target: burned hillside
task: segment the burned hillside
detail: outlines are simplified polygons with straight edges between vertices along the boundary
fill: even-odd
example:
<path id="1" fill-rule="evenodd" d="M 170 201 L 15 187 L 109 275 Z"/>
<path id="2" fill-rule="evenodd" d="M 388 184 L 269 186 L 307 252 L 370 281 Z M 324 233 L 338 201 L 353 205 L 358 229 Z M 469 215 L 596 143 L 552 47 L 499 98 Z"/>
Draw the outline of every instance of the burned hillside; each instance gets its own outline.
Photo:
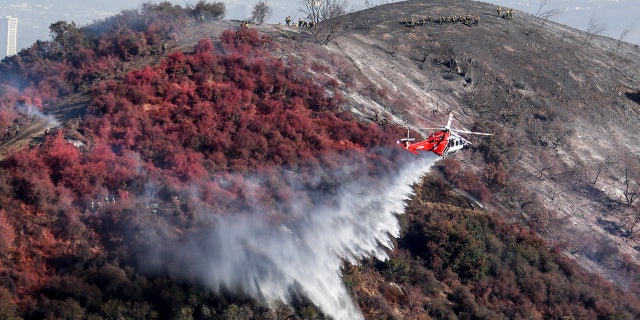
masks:
<path id="1" fill-rule="evenodd" d="M 638 260 L 636 248 L 638 207 L 636 200 L 640 181 L 635 169 L 639 162 L 637 141 L 639 116 L 636 98 L 639 84 L 638 65 L 640 50 L 637 46 L 581 31 L 517 11 L 508 16 L 492 4 L 463 1 L 407 1 L 351 14 L 331 22 L 344 27 L 327 46 L 315 46 L 313 34 L 320 31 L 303 32 L 281 27 L 264 27 L 288 41 L 281 49 L 281 54 L 289 59 L 317 64 L 321 61 L 331 70 L 346 101 L 344 107 L 369 120 L 382 120 L 415 129 L 441 126 L 451 111 L 467 127 L 496 133 L 495 137 L 478 139 L 475 149 L 457 156 L 463 168 L 481 175 L 493 194 L 492 207 L 510 219 L 522 221 L 588 269 L 603 274 L 624 286 L 636 272 L 617 268 L 625 259 Z M 610 224 L 623 231 L 611 232 Z"/>

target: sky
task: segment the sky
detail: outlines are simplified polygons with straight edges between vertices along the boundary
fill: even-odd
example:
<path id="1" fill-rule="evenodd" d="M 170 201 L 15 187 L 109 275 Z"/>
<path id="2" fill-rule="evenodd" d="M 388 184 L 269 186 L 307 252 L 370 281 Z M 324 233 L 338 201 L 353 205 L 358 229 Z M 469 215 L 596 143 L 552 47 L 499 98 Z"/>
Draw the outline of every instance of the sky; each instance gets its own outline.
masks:
<path id="1" fill-rule="evenodd" d="M 6 50 L 6 16 L 18 17 L 18 49 L 28 47 L 37 40 L 50 40 L 48 27 L 52 23 L 62 20 L 75 23 L 81 26 L 116 14 L 125 9 L 135 9 L 145 2 L 159 3 L 160 0 L 0 0 L 0 58 L 4 57 Z M 551 20 L 583 30 L 587 29 L 590 19 L 594 18 L 597 23 L 605 27 L 602 34 L 617 39 L 627 27 L 631 30 L 623 40 L 640 45 L 640 23 L 637 17 L 640 13 L 640 0 L 549 0 L 543 11 L 558 10 L 559 14 L 552 17 Z M 285 17 L 289 15 L 295 17 L 299 16 L 304 0 L 265 0 L 273 11 L 273 16 L 266 22 L 273 23 L 283 22 Z M 249 17 L 254 6 L 259 0 L 208 0 L 208 2 L 224 2 L 227 10 L 226 19 L 243 19 Z M 487 2 L 535 14 L 543 0 L 492 0 Z M 353 10 L 359 10 L 371 6 L 398 1 L 386 0 L 347 0 Z M 194 5 L 198 0 L 170 0 L 170 2 L 181 6 Z"/>
<path id="2" fill-rule="evenodd" d="M 630 30 L 623 40 L 634 44 L 640 44 L 640 20 L 637 19 L 640 14 L 640 0 L 549 0 L 542 12 L 553 10 L 558 10 L 559 14 L 554 16 L 550 20 L 583 30 L 588 29 L 591 18 L 596 23 L 606 28 L 601 34 L 618 40 L 625 29 Z M 492 1 L 487 1 L 518 10 L 534 14 L 539 11 L 542 0 L 496 0 Z"/>

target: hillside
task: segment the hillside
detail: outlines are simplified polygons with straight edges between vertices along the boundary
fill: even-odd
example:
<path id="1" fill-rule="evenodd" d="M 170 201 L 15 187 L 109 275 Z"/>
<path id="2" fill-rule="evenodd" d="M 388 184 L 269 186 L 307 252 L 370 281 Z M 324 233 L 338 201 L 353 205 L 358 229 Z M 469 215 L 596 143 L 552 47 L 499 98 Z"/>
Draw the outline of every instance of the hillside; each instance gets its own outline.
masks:
<path id="1" fill-rule="evenodd" d="M 516 12 L 511 20 L 497 16 L 493 5 L 467 1 L 409 1 L 369 9 L 328 20 L 311 30 L 280 25 L 241 26 L 239 22 L 219 20 L 220 5 L 183 8 L 166 3 L 144 6 L 83 28 L 64 22 L 52 23 L 52 38 L 0 62 L 0 125 L 6 129 L 0 149 L 0 319 L 283 319 L 598 318 L 635 319 L 640 313 L 636 246 L 639 184 L 636 136 L 638 128 L 638 49 Z M 440 126 L 453 111 L 459 126 L 496 133 L 494 137 L 474 139 L 475 146 L 444 160 L 429 156 L 414 157 L 394 145 L 408 128 Z M 479 23 L 439 23 L 439 18 L 451 15 L 479 16 Z M 400 21 L 424 17 L 432 20 L 412 27 Z"/>
<path id="2" fill-rule="evenodd" d="M 510 19 L 498 17 L 495 6 L 480 2 L 450 1 L 413 2 L 407 1 L 351 14 L 339 22 L 348 27 L 342 33 L 336 32 L 328 46 L 313 45 L 316 31 L 302 33 L 282 27 L 264 27 L 265 32 L 272 32 L 289 41 L 279 54 L 301 61 L 323 62 L 330 67 L 347 102 L 344 106 L 364 119 L 387 121 L 412 128 L 437 127 L 445 123 L 448 113 L 454 112 L 461 126 L 497 133 L 490 139 L 481 139 L 477 149 L 456 156 L 464 168 L 484 176 L 493 194 L 492 208 L 511 220 L 522 221 L 586 268 L 611 278 L 628 289 L 636 274 L 621 267 L 627 259 L 638 262 L 637 244 L 639 207 L 636 201 L 640 184 L 637 136 L 640 118 L 638 61 L 640 51 L 636 46 L 580 31 L 518 12 Z M 479 24 L 439 23 L 439 18 L 456 15 L 479 16 Z M 411 19 L 431 18 L 431 22 L 411 28 L 398 22 Z"/>

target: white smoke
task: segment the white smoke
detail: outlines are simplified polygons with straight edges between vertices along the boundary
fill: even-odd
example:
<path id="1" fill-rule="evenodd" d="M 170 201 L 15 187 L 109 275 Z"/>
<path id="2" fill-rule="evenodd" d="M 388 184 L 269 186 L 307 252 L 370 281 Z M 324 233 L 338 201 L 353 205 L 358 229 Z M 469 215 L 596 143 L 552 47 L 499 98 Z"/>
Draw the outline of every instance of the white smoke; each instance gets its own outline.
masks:
<path id="1" fill-rule="evenodd" d="M 326 314 L 336 319 L 363 319 L 362 315 L 351 299 L 342 281 L 341 266 L 344 260 L 356 265 L 361 258 L 373 257 L 383 260 L 388 258 L 386 250 L 392 249 L 392 237 L 398 237 L 400 230 L 396 215 L 404 212 L 404 201 L 411 192 L 411 187 L 437 159 L 434 155 L 427 158 L 409 156 L 404 163 L 398 163 L 398 170 L 374 177 L 355 175 L 331 195 L 325 195 L 325 204 L 307 208 L 304 200 L 297 206 L 286 206 L 295 211 L 286 214 L 295 218 L 276 225 L 260 210 L 250 213 L 214 215 L 215 222 L 211 230 L 191 237 L 174 251 L 168 253 L 166 248 L 175 246 L 163 245 L 161 240 L 145 261 L 149 264 L 155 258 L 157 264 L 172 265 L 171 269 L 204 283 L 217 292 L 236 292 L 251 296 L 258 301 L 270 304 L 280 301 L 288 304 L 299 295 L 306 297 Z M 364 170 L 349 168 L 345 167 L 345 172 L 360 172 Z M 361 163 L 356 165 L 365 167 L 371 164 Z"/>
<path id="2" fill-rule="evenodd" d="M 61 123 L 52 115 L 41 112 L 38 107 L 34 105 L 29 103 L 25 103 L 18 106 L 18 111 L 25 113 L 28 117 L 40 119 L 38 120 L 45 122 L 49 128 L 56 128 L 61 126 Z"/>

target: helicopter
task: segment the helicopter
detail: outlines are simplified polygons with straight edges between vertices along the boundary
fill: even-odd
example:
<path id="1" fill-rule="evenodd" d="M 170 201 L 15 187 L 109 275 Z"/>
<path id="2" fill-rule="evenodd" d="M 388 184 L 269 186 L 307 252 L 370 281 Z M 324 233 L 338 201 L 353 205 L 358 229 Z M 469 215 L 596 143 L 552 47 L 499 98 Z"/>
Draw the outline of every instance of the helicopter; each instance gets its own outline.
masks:
<path id="1" fill-rule="evenodd" d="M 425 141 L 414 143 L 415 139 L 410 137 L 410 131 L 407 129 L 407 136 L 397 141 L 398 144 L 408 151 L 415 154 L 419 154 L 419 151 L 429 151 L 443 157 L 462 149 L 466 146 L 472 144 L 460 134 L 469 134 L 490 136 L 494 134 L 489 133 L 475 132 L 455 129 L 450 126 L 454 115 L 450 114 L 447 124 L 445 126 L 438 128 L 420 128 L 423 130 L 439 130 L 430 134 Z"/>

